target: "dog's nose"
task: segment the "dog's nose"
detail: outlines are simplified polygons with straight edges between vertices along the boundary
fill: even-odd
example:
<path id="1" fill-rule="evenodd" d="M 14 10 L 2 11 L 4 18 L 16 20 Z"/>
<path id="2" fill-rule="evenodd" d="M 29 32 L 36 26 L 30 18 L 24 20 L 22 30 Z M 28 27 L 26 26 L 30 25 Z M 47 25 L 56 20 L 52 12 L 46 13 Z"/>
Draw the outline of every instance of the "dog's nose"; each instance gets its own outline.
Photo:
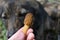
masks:
<path id="1" fill-rule="evenodd" d="M 8 39 L 14 34 L 14 30 L 10 30 L 9 32 L 9 29 L 6 33 L 6 35 Z"/>

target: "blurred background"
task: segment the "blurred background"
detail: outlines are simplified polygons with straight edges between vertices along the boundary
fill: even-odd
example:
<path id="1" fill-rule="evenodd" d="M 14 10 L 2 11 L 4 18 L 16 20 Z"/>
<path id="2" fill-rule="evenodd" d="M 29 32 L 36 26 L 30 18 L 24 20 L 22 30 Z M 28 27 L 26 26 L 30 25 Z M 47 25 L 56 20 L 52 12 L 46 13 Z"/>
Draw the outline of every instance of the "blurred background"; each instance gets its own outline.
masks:
<path id="1" fill-rule="evenodd" d="M 56 28 L 57 26 L 57 31 L 58 29 L 60 33 L 60 0 L 38 0 L 44 7 L 44 8 L 48 14 L 50 16 L 55 18 L 53 18 L 54 20 L 57 19 L 58 24 L 57 24 Z M 56 22 L 56 21 L 55 20 L 55 22 Z"/>
<path id="2" fill-rule="evenodd" d="M 57 22 L 57 26 L 56 27 L 58 31 L 58 40 L 60 40 L 60 35 L 59 35 L 60 34 L 60 0 L 36 0 L 39 1 L 44 6 L 44 9 L 46 10 L 49 16 L 53 17 L 53 20 L 55 20 L 55 19 L 57 20 L 56 22 Z M 4 22 L 2 21 L 2 18 L 0 17 L 0 40 L 7 40 L 7 38 L 6 38 L 6 28 Z M 0 4 L 2 1 L 0 1 Z M 1 11 L 1 10 L 0 11 Z M 1 15 L 0 15 L 1 16 Z"/>

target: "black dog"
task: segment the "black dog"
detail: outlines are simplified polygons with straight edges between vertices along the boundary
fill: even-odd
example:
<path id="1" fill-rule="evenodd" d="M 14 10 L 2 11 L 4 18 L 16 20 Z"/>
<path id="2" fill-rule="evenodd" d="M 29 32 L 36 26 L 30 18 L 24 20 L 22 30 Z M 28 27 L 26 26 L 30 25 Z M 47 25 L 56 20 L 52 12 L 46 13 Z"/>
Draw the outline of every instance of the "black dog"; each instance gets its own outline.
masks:
<path id="1" fill-rule="evenodd" d="M 6 26 L 8 26 L 7 30 L 8 28 L 7 37 L 9 38 L 20 28 L 23 26 L 23 23 L 25 15 L 29 12 L 33 13 L 34 17 L 34 19 L 32 27 L 34 31 L 35 37 L 36 40 L 46 40 L 44 37 L 45 34 L 43 34 L 47 31 L 45 30 L 50 30 L 51 28 L 50 23 L 51 25 L 51 19 L 48 15 L 46 11 L 45 11 L 43 6 L 38 2 L 34 0 L 27 0 L 29 1 L 25 0 L 26 1 L 21 0 L 17 1 L 19 0 L 16 0 L 12 2 L 8 2 L 8 6 L 7 11 L 6 13 L 8 13 L 5 15 L 9 14 L 9 16 L 6 16 L 8 21 L 7 20 L 8 25 Z M 19 23 L 19 24 L 18 25 L 18 23 Z M 15 24 L 15 25 L 14 26 L 14 24 Z M 52 40 L 53 40 L 53 39 L 52 38 Z"/>

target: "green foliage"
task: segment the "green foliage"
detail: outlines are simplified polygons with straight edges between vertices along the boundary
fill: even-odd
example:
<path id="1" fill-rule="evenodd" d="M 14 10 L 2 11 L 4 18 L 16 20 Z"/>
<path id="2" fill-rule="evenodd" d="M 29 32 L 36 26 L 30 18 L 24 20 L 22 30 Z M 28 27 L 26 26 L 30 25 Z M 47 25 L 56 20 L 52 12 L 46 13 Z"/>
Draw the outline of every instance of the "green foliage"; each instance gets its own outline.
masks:
<path id="1" fill-rule="evenodd" d="M 7 40 L 6 33 L 6 29 L 3 23 L 2 19 L 0 19 L 0 40 Z"/>
<path id="2" fill-rule="evenodd" d="M 50 2 L 54 2 L 56 0 L 47 0 Z"/>

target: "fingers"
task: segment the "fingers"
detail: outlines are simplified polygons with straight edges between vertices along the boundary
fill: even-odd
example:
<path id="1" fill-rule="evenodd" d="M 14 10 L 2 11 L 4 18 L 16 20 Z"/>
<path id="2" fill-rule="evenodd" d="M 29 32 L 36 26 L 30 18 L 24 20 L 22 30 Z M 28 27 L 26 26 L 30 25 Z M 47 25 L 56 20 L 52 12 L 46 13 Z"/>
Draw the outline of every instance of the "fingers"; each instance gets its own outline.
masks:
<path id="1" fill-rule="evenodd" d="M 22 31 L 23 27 L 20 29 L 10 38 L 7 40 L 25 40 L 25 36 L 26 36 Z M 35 40 L 34 37 L 35 37 L 33 33 L 33 29 L 29 28 L 31 29 L 28 29 L 27 34 L 27 40 Z"/>
<path id="2" fill-rule="evenodd" d="M 23 27 L 18 30 L 22 31 L 23 29 Z"/>
<path id="3" fill-rule="evenodd" d="M 34 39 L 35 37 L 33 33 L 33 29 L 29 28 L 31 29 L 28 29 L 27 34 L 27 40 L 36 40 Z M 23 27 L 19 30 L 22 31 Z"/>
<path id="4" fill-rule="evenodd" d="M 33 33 L 33 29 L 30 28 L 27 32 L 27 36 L 29 33 Z"/>
<path id="5" fill-rule="evenodd" d="M 28 29 L 27 34 L 27 40 L 36 40 L 34 39 L 35 37 L 33 33 L 33 29 L 29 28 L 31 29 Z M 22 31 L 23 27 L 19 30 Z"/>
<path id="6" fill-rule="evenodd" d="M 7 40 L 24 40 L 25 38 L 25 36 L 22 31 L 19 31 L 17 32 L 10 38 Z"/>
<path id="7" fill-rule="evenodd" d="M 36 40 L 34 38 L 33 29 L 30 28 L 27 32 L 27 40 Z"/>
<path id="8" fill-rule="evenodd" d="M 28 37 L 27 35 L 27 40 L 36 40 L 34 38 L 34 34 L 33 33 L 29 33 Z"/>
<path id="9" fill-rule="evenodd" d="M 34 38 L 33 40 L 35 40 Z"/>
<path id="10" fill-rule="evenodd" d="M 22 31 L 23 28 L 20 29 L 10 38 L 7 40 L 24 40 L 25 36 L 23 32 Z"/>

